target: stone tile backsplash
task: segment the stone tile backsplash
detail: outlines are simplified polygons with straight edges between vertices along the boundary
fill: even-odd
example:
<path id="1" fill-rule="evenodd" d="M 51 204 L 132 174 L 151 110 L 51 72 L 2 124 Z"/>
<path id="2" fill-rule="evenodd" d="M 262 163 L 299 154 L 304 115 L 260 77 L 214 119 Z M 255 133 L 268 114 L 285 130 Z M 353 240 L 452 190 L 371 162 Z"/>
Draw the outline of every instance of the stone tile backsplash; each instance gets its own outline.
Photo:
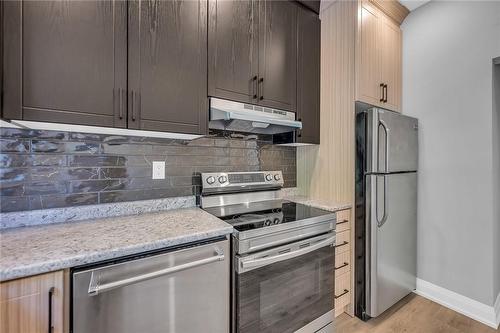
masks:
<path id="1" fill-rule="evenodd" d="M 199 172 L 227 171 L 283 170 L 285 187 L 296 187 L 296 148 L 272 145 L 267 137 L 243 136 L 227 138 L 216 134 L 192 141 L 52 131 L 27 130 L 0 128 L 0 190 L 1 212 L 5 212 L 140 200 L 192 195 L 199 193 L 201 184 Z M 151 180 L 151 161 L 166 161 L 166 178 L 162 180 Z"/>

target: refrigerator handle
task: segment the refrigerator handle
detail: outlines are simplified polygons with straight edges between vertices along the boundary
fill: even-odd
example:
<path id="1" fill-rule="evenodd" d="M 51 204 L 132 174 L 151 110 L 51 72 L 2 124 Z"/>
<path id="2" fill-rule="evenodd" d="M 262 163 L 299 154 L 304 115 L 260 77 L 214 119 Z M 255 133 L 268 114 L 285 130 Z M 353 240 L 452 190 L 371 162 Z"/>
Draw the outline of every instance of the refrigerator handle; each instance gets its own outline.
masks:
<path id="1" fill-rule="evenodd" d="M 389 130 L 387 126 L 384 121 L 380 120 L 379 119 L 380 125 L 384 129 L 385 135 L 385 172 L 387 173 L 389 170 Z"/>
<path id="2" fill-rule="evenodd" d="M 387 175 L 377 175 L 377 178 L 375 182 L 376 190 L 375 188 L 377 201 L 375 204 L 377 225 L 379 228 L 383 226 L 387 220 L 388 217 L 387 210 L 388 212 L 387 195 L 388 188 L 387 183 Z M 378 187 L 378 177 L 383 177 L 383 215 L 381 220 L 378 219 L 379 214 L 378 213 L 378 200 L 379 196 Z"/>

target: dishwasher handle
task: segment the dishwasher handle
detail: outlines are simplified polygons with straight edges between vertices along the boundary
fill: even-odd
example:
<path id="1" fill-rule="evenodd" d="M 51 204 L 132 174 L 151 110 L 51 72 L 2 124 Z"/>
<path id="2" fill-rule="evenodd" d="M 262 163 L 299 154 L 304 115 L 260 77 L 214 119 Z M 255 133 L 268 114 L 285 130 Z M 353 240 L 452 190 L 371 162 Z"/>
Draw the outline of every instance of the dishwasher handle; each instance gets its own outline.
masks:
<path id="1" fill-rule="evenodd" d="M 223 250 L 219 248 L 215 248 L 215 256 L 179 265 L 144 274 L 100 285 L 99 282 L 99 270 L 92 271 L 88 291 L 88 296 L 95 296 L 100 293 L 123 287 L 129 285 L 162 276 L 174 273 L 199 266 L 208 264 L 219 261 L 223 261 L 225 257 Z"/>

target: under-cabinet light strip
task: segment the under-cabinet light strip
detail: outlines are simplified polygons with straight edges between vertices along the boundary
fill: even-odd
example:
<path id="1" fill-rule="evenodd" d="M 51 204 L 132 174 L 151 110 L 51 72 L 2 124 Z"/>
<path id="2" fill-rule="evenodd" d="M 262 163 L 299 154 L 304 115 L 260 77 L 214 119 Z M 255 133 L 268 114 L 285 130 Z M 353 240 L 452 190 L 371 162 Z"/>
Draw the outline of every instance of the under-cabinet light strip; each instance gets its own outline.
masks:
<path id="1" fill-rule="evenodd" d="M 46 130 L 57 131 L 74 132 L 98 134 L 147 137 L 187 140 L 193 140 L 202 137 L 202 135 L 197 135 L 177 133 L 140 130 L 116 128 L 103 127 L 79 125 L 39 122 L 30 121 L 12 120 L 10 121 L 0 120 L 0 128 L 13 128 L 39 130 Z"/>

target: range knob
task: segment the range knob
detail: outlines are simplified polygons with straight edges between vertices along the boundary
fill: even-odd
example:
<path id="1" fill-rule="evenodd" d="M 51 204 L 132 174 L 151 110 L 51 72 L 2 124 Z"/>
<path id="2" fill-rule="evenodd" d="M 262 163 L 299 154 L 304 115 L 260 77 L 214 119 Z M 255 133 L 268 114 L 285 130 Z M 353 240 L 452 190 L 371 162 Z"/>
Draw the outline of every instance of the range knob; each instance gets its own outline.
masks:
<path id="1" fill-rule="evenodd" d="M 273 180 L 273 176 L 271 174 L 267 174 L 265 177 L 266 180 L 268 181 L 272 181 Z"/>
<path id="2" fill-rule="evenodd" d="M 267 219 L 266 219 L 264 223 L 265 226 L 270 226 L 272 224 L 271 220 Z"/>
<path id="3" fill-rule="evenodd" d="M 275 174 L 274 177 L 275 180 L 278 181 L 281 179 L 280 175 L 279 174 Z"/>
<path id="4" fill-rule="evenodd" d="M 211 184 L 215 183 L 215 177 L 211 176 L 209 176 L 206 180 L 207 183 L 211 185 Z"/>
<path id="5" fill-rule="evenodd" d="M 227 177 L 225 176 L 220 176 L 218 179 L 218 181 L 222 184 L 223 184 L 227 182 Z"/>
<path id="6" fill-rule="evenodd" d="M 273 222 L 273 224 L 279 224 L 281 222 L 279 218 L 275 218 Z"/>

